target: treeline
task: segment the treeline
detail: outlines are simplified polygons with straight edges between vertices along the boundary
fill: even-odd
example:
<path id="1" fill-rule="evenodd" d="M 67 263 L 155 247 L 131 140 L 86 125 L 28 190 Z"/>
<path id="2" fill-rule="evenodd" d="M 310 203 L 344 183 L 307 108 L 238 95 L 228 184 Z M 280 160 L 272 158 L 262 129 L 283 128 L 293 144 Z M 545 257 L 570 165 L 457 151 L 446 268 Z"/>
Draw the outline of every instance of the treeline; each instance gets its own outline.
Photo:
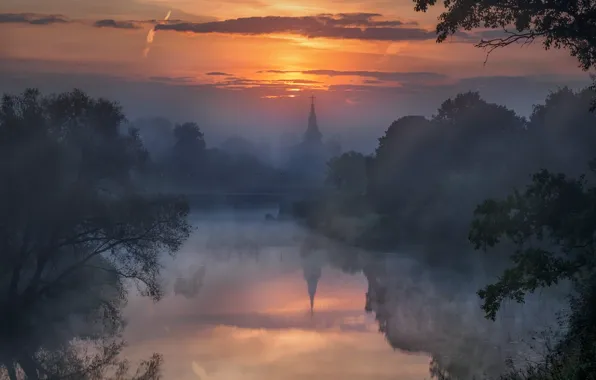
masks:
<path id="1" fill-rule="evenodd" d="M 246 193 L 264 193 L 271 192 L 289 181 L 289 174 L 280 168 L 274 166 L 265 153 L 264 149 L 241 137 L 231 137 L 219 147 L 209 147 L 199 126 L 192 122 L 174 124 L 162 118 L 136 120 L 131 126 L 137 130 L 149 153 L 150 160 L 144 179 L 150 188 L 189 194 Z"/>
<path id="2" fill-rule="evenodd" d="M 124 343 L 120 336 L 124 325 L 122 313 L 131 283 L 157 301 L 163 293 L 159 276 L 161 255 L 174 255 L 190 234 L 191 228 L 187 221 L 188 206 L 185 200 L 174 196 L 151 194 L 144 189 L 138 179 L 146 168 L 149 157 L 136 130 L 126 128 L 126 120 L 119 105 L 104 99 L 94 99 L 79 91 L 43 96 L 37 90 L 28 90 L 19 95 L 3 95 L 0 106 L 0 378 L 19 379 L 159 379 L 161 358 L 156 354 L 135 372 L 127 372 L 128 364 L 118 357 Z"/>
<path id="3" fill-rule="evenodd" d="M 522 118 L 506 107 L 486 102 L 475 92 L 461 94 L 444 102 L 433 117 L 408 116 L 395 121 L 380 139 L 375 154 L 367 156 L 352 151 L 330 161 L 327 179 L 336 189 L 317 201 L 298 204 L 294 211 L 314 228 L 351 244 L 381 251 L 413 254 L 431 266 L 461 269 L 465 272 L 482 270 L 496 281 L 478 291 L 486 317 L 494 320 L 503 302 L 508 299 L 523 302 L 526 294 L 565 282 L 571 285 L 569 307 L 562 311 L 560 331 L 554 333 L 542 362 L 529 362 L 526 368 L 513 368 L 504 378 L 518 380 L 593 379 L 596 374 L 594 301 L 596 293 L 596 198 L 594 148 L 596 141 L 596 115 L 589 110 L 594 94 L 592 88 L 576 92 L 563 88 L 548 95 L 544 104 L 536 105 L 529 118 Z M 438 379 L 456 379 L 449 371 L 430 371 Z M 480 261 L 488 264 L 481 268 L 472 264 Z M 489 252 L 481 257 L 474 250 Z"/>
<path id="4" fill-rule="evenodd" d="M 449 260 L 454 259 L 446 251 L 455 245 L 467 245 L 467 235 L 475 207 L 486 198 L 505 196 L 515 188 L 529 184 L 532 174 L 542 168 L 578 176 L 587 170 L 596 141 L 595 116 L 589 110 L 592 91 L 586 90 L 576 92 L 563 88 L 548 95 L 544 104 L 536 105 L 530 117 L 526 119 L 503 106 L 486 102 L 475 92 L 464 93 L 443 102 L 435 115 L 430 118 L 419 116 L 405 116 L 392 123 L 381 138 L 374 154 L 369 156 L 356 152 L 347 152 L 329 162 L 327 181 L 336 189 L 326 197 L 315 203 L 296 205 L 297 215 L 308 219 L 313 226 L 356 245 L 383 250 L 391 250 L 408 245 L 441 246 L 440 250 L 433 253 Z"/>

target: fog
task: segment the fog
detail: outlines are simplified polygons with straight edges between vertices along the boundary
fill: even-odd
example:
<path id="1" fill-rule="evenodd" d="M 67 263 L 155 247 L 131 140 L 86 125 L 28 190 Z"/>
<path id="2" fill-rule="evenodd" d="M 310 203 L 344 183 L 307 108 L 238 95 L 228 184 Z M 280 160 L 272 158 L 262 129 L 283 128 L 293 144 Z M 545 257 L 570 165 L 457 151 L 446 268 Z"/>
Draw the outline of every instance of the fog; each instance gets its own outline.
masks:
<path id="1" fill-rule="evenodd" d="M 236 131 L 217 141 L 195 119 L 160 117 L 128 118 L 124 107 L 108 99 L 93 97 L 80 90 L 47 95 L 35 90 L 4 96 L 0 109 L 1 200 L 2 211 L 0 285 L 5 289 L 0 324 L 0 375 L 9 378 L 138 379 L 129 363 L 140 363 L 139 376 L 171 379 L 388 378 L 494 379 L 533 365 L 540 369 L 576 358 L 577 321 L 583 321 L 591 298 L 582 290 L 590 277 L 593 252 L 593 179 L 589 174 L 596 134 L 593 129 L 595 115 L 589 111 L 594 90 L 562 88 L 547 94 L 527 118 L 474 92 L 456 93 L 438 104 L 431 116 L 399 116 L 379 133 L 369 131 L 375 149 L 355 151 L 345 147 L 343 138 L 322 127 L 320 102 L 305 103 L 301 129 L 275 141 Z"/>
<path id="2" fill-rule="evenodd" d="M 385 336 L 390 346 L 398 350 L 395 356 L 423 355 L 434 360 L 460 378 L 471 378 L 483 375 L 496 376 L 504 371 L 506 358 L 512 358 L 519 366 L 540 356 L 540 348 L 535 339 L 558 328 L 557 313 L 566 308 L 564 293 L 548 292 L 530 297 L 525 304 L 508 303 L 495 323 L 484 318 L 476 292 L 481 286 L 495 279 L 477 270 L 473 278 L 420 262 L 412 252 L 388 252 L 383 256 L 364 250 L 350 251 L 353 262 L 351 273 L 342 272 L 336 257 L 345 253 L 348 248 L 310 231 L 292 221 L 271 222 L 264 220 L 264 215 L 272 210 L 247 211 L 221 210 L 213 213 L 192 215 L 196 230 L 175 260 L 167 263 L 164 275 L 170 286 L 169 296 L 159 304 L 151 307 L 148 300 L 132 299 L 128 308 L 130 352 L 137 356 L 155 344 L 167 346 L 181 334 L 222 325 L 248 331 L 272 331 L 296 329 L 308 331 L 350 331 L 365 335 L 373 333 Z M 179 358 L 197 350 L 181 341 L 165 358 L 165 375 L 179 373 L 181 379 L 192 378 L 192 363 Z M 304 259 L 305 255 L 320 255 L 322 272 L 314 303 L 314 315 L 310 317 L 307 284 L 299 272 L 311 269 Z M 260 373 L 263 377 L 271 367 L 264 364 L 257 368 L 246 366 L 239 369 L 250 378 Z M 298 303 L 293 290 L 285 290 L 287 298 L 274 289 L 288 286 L 284 281 L 303 283 L 298 290 Z M 327 368 L 324 373 L 308 372 L 315 379 L 341 373 L 341 368 Z M 182 284 L 201 284 L 190 292 L 179 291 Z M 242 360 L 243 351 L 229 355 L 229 361 L 235 363 Z M 196 363 L 214 359 L 198 353 L 192 360 Z M 366 354 L 367 347 L 355 347 L 352 355 Z M 227 378 L 215 369 L 209 380 Z M 355 302 L 345 296 L 345 290 L 354 291 Z M 255 340 L 266 346 L 266 336 L 255 336 Z M 291 378 L 294 368 L 288 363 L 284 369 Z M 424 378 L 426 373 L 418 373 L 408 378 Z M 319 355 L 332 355 L 324 350 Z M 217 362 L 214 369 L 225 365 Z"/>

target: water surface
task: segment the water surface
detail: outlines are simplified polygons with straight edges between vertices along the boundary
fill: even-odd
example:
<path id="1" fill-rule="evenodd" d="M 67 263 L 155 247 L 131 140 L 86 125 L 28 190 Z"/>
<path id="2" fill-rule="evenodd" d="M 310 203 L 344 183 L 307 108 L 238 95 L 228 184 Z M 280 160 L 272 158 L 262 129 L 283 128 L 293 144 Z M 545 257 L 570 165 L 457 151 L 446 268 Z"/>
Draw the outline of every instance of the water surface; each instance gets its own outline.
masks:
<path id="1" fill-rule="evenodd" d="M 416 253 L 407 251 L 384 255 L 348 248 L 305 230 L 292 221 L 265 221 L 266 210 L 253 211 L 226 211 L 192 215 L 196 230 L 175 260 L 167 260 L 164 274 L 167 296 L 157 304 L 137 296 L 132 298 L 127 309 L 128 325 L 126 336 L 130 346 L 126 355 L 134 361 L 158 352 L 164 355 L 165 362 L 164 379 L 238 380 L 299 379 L 384 379 L 419 380 L 431 378 L 429 372 L 447 372 L 463 380 L 485 375 L 496 376 L 505 369 L 505 361 L 509 358 L 522 362 L 534 359 L 539 353 L 527 344 L 536 344 L 535 337 L 554 324 L 556 312 L 562 305 L 551 296 L 532 295 L 525 304 L 506 304 L 495 323 L 484 318 L 476 291 L 492 279 L 479 269 L 464 275 L 449 268 L 418 262 Z"/>
<path id="2" fill-rule="evenodd" d="M 291 222 L 264 221 L 265 211 L 252 212 L 222 212 L 194 217 L 197 230 L 174 261 L 168 262 L 165 276 L 168 295 L 158 303 L 134 296 L 128 305 L 127 316 L 130 323 L 125 334 L 130 346 L 126 356 L 135 361 L 159 351 L 164 357 L 164 375 L 166 379 L 236 380 L 301 379 L 428 379 L 429 357 L 425 354 L 394 351 L 386 340 L 373 316 L 364 310 L 368 282 L 363 273 L 349 274 L 328 265 L 325 248 L 313 247 L 311 234 Z"/>

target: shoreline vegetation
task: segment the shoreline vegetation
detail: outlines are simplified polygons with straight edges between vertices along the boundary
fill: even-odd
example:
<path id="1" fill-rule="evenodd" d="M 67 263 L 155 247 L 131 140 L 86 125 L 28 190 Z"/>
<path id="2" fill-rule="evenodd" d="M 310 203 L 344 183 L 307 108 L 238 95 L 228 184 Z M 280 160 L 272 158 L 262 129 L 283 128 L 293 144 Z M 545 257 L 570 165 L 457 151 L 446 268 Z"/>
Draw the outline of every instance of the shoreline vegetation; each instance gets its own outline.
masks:
<path id="1" fill-rule="evenodd" d="M 595 115 L 587 110 L 594 95 L 590 88 L 577 92 L 564 88 L 549 94 L 526 120 L 505 107 L 487 102 L 474 92 L 460 94 L 444 102 L 433 117 L 404 116 L 390 125 L 372 156 L 350 151 L 330 158 L 325 184 L 301 188 L 302 201 L 282 198 L 278 218 L 292 217 L 309 228 L 346 245 L 384 254 L 407 249 L 423 266 L 456 270 L 464 276 L 479 270 L 502 276 L 478 291 L 486 317 L 493 320 L 504 300 L 523 301 L 526 294 L 570 280 L 575 286 L 569 315 L 562 327 L 569 330 L 541 363 L 527 371 L 565 371 L 566 378 L 585 379 L 594 364 L 591 360 L 596 335 L 591 310 L 594 293 L 596 193 L 589 163 L 596 143 Z M 164 181 L 181 189 L 194 188 L 207 178 L 205 187 L 230 192 L 266 192 L 287 181 L 287 174 L 252 159 L 246 168 L 244 160 L 207 148 L 197 125 L 189 122 L 174 127 L 173 150 L 157 159 L 144 147 L 141 130 L 129 128 L 118 104 L 102 99 L 94 99 L 79 91 L 42 97 L 37 90 L 28 90 L 19 96 L 4 96 L 0 110 L 0 141 L 4 158 L 0 174 L 12 186 L 3 186 L 3 234 L 3 263 L 0 279 L 8 290 L 1 299 L 0 318 L 0 360 L 11 380 L 22 378 L 45 379 L 55 376 L 92 380 L 107 378 L 125 364 L 119 356 L 124 345 L 121 335 L 124 324 L 122 310 L 128 295 L 127 283 L 135 282 L 143 294 L 158 301 L 163 295 L 160 279 L 160 254 L 174 255 L 191 233 L 189 198 L 152 193 L 151 181 Z M 371 270 L 369 283 L 376 271 L 359 267 L 335 251 L 337 263 L 344 271 Z M 145 364 L 148 379 L 159 379 L 161 358 L 157 355 Z M 382 333 L 387 331 L 387 312 L 375 297 L 376 315 Z M 440 379 L 457 378 L 435 360 L 433 372 Z M 98 352 L 94 357 L 80 356 L 80 341 Z M 84 321 L 75 331 L 66 317 L 73 314 Z M 256 183 L 249 174 L 254 170 L 266 182 Z M 559 379 L 522 375 L 510 379 Z M 481 269 L 476 262 L 482 253 L 485 264 Z M 46 319 L 56 329 L 35 322 Z M 215 206 L 209 197 L 202 205 Z"/>
<path id="2" fill-rule="evenodd" d="M 563 88 L 549 94 L 543 104 L 536 105 L 528 120 L 502 106 L 484 101 L 478 93 L 470 92 L 445 101 L 433 117 L 406 116 L 395 121 L 381 138 L 374 154 L 367 156 L 357 152 L 348 152 L 329 161 L 326 183 L 332 187 L 319 197 L 294 202 L 286 212 L 315 232 L 353 247 L 380 252 L 396 252 L 415 247 L 416 259 L 432 265 L 442 265 L 468 273 L 478 268 L 468 264 L 481 257 L 484 267 L 496 280 L 478 291 L 486 318 L 494 320 L 503 302 L 510 299 L 521 303 L 526 296 L 544 287 L 552 287 L 569 280 L 574 286 L 569 299 L 569 314 L 560 322 L 560 331 L 567 331 L 566 335 L 552 343 L 542 361 L 522 368 L 516 366 L 503 375 L 503 379 L 593 379 L 596 375 L 596 353 L 595 296 L 596 241 L 594 237 L 596 210 L 595 166 L 591 161 L 596 143 L 596 116 L 588 110 L 595 93 L 589 88 L 576 92 Z M 457 379 L 447 372 L 435 371 L 434 376 L 440 379 Z"/>

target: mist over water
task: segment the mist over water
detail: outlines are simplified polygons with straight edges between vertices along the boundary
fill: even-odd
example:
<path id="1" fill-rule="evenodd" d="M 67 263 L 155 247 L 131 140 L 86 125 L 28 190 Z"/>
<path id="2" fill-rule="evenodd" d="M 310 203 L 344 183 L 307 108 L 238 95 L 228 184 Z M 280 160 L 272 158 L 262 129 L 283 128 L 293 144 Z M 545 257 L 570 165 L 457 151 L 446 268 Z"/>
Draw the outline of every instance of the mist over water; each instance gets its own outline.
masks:
<path id="1" fill-rule="evenodd" d="M 564 307 L 565 298 L 552 292 L 532 295 L 523 304 L 507 303 L 495 322 L 485 320 L 476 291 L 491 279 L 479 269 L 473 276 L 463 275 L 451 269 L 419 262 L 408 251 L 388 256 L 346 247 L 315 234 L 292 221 L 265 221 L 265 215 L 275 211 L 268 209 L 246 211 L 230 210 L 191 214 L 191 218 L 196 229 L 175 260 L 166 262 L 164 276 L 168 291 L 164 300 L 156 304 L 139 297 L 131 298 L 126 312 L 129 322 L 126 337 L 130 344 L 127 354 L 130 358 L 140 358 L 157 349 L 165 355 L 165 378 L 194 379 L 225 379 L 238 378 L 247 379 L 290 378 L 386 378 L 423 379 L 429 377 L 429 364 L 437 363 L 452 374 L 464 378 L 485 375 L 496 376 L 504 370 L 508 359 L 519 365 L 540 354 L 536 337 L 556 326 L 556 313 Z M 320 272 L 314 298 L 314 314 L 310 315 L 308 277 L 316 276 L 317 268 Z M 337 253 L 352 259 L 350 271 L 342 270 Z"/>

